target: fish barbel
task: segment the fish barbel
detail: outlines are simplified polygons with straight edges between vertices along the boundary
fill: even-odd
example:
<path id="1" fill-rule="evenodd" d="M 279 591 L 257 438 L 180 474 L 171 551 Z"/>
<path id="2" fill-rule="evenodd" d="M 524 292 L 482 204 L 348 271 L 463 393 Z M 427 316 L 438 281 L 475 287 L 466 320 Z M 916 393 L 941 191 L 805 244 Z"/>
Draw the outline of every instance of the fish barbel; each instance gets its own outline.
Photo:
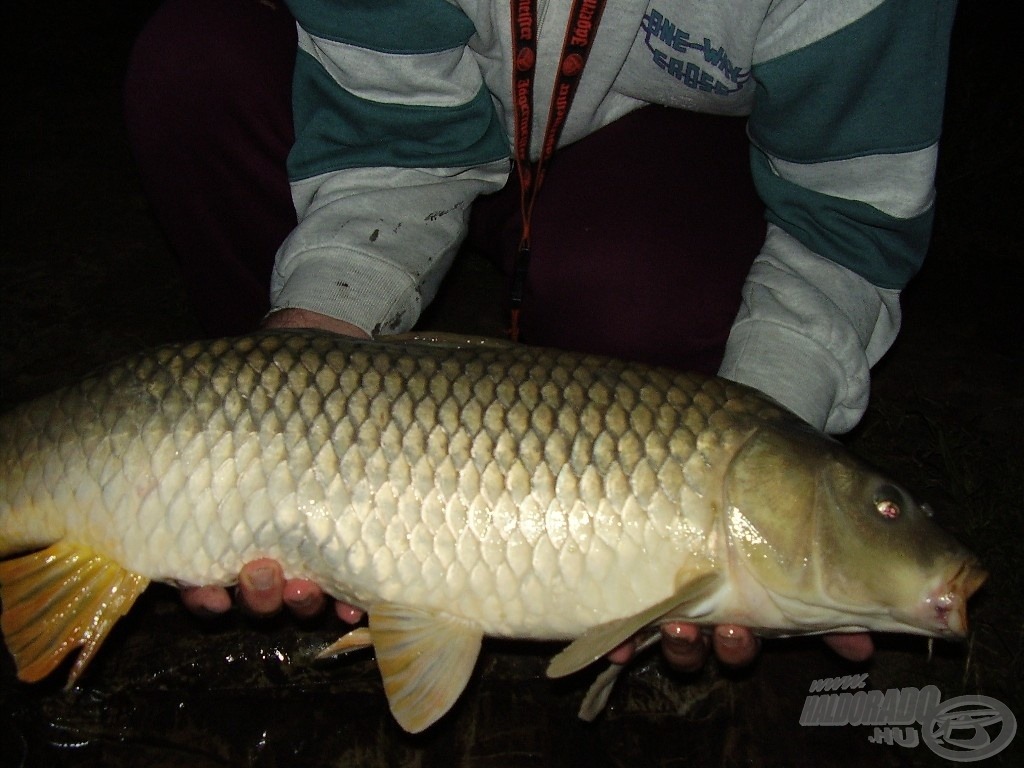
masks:
<path id="1" fill-rule="evenodd" d="M 957 637 L 966 633 L 966 601 L 986 577 L 973 556 L 935 524 L 908 494 L 756 391 L 724 380 L 585 355 L 497 342 L 358 341 L 316 332 L 275 332 L 168 346 L 131 356 L 80 382 L 0 415 L 0 531 L 2 630 L 22 680 L 40 680 L 79 646 L 70 685 L 150 580 L 182 585 L 233 584 L 242 565 L 261 556 L 279 560 L 287 577 L 312 578 L 334 597 L 367 610 L 368 626 L 344 636 L 330 652 L 373 645 L 392 713 L 409 732 L 422 731 L 450 709 L 472 672 L 483 636 L 573 641 L 548 667 L 553 677 L 579 670 L 639 631 L 673 620 L 745 625 L 765 635 L 871 630 Z"/>

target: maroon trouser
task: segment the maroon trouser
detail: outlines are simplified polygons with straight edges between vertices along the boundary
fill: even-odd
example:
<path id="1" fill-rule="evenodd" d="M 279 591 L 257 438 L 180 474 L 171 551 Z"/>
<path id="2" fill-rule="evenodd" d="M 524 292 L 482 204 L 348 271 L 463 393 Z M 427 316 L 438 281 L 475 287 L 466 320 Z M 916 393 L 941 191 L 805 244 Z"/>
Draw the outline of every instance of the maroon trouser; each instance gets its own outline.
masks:
<path id="1" fill-rule="evenodd" d="M 715 371 L 740 300 L 740 288 L 765 234 L 763 211 L 750 177 L 743 120 L 651 107 L 633 113 L 555 155 L 532 217 L 532 254 L 523 309 L 522 341 L 609 354 L 696 370 Z M 286 11 L 254 0 L 167 0 L 137 40 L 126 84 L 126 119 L 144 187 L 176 255 L 198 315 L 210 334 L 234 334 L 253 329 L 268 309 L 268 281 L 276 249 L 295 224 L 284 163 L 292 140 L 290 85 L 296 46 L 294 23 Z M 519 198 L 514 174 L 504 191 L 476 201 L 468 244 L 495 261 L 509 274 L 519 237 Z"/>

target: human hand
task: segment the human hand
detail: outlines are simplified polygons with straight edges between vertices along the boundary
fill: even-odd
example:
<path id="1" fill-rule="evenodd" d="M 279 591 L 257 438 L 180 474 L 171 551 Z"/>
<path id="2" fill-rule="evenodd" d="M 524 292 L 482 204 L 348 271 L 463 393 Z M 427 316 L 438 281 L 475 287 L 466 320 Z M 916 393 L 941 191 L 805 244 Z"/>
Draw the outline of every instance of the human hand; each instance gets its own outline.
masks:
<path id="1" fill-rule="evenodd" d="M 266 317 L 262 323 L 262 327 L 267 329 L 280 328 L 299 328 L 323 330 L 354 338 L 369 339 L 370 335 L 358 327 L 346 321 L 301 308 L 285 308 L 272 313 Z"/>
<path id="2" fill-rule="evenodd" d="M 236 598 L 241 608 L 252 615 L 260 617 L 272 616 L 286 607 L 299 619 L 311 618 L 323 611 L 328 601 L 327 597 L 316 583 L 303 579 L 285 579 L 280 564 L 270 558 L 262 558 L 246 564 L 240 572 Z M 231 608 L 232 600 L 227 590 L 221 587 L 203 586 L 182 589 L 182 601 L 189 610 L 199 615 L 224 613 Z M 363 611 L 343 602 L 334 602 L 334 609 L 339 618 L 349 623 L 356 623 L 363 617 Z"/>
<path id="3" fill-rule="evenodd" d="M 745 666 L 753 661 L 761 644 L 749 629 L 733 625 L 721 625 L 716 627 L 710 636 L 704 634 L 698 625 L 678 622 L 673 622 L 661 626 L 662 650 L 669 664 L 679 671 L 695 671 L 703 666 L 712 650 L 722 663 L 734 667 Z M 870 635 L 866 633 L 836 633 L 823 636 L 824 642 L 843 658 L 854 662 L 864 661 L 872 655 L 874 648 Z M 609 661 L 619 664 L 627 663 L 636 651 L 636 640 L 630 640 L 612 651 L 608 656 Z"/>

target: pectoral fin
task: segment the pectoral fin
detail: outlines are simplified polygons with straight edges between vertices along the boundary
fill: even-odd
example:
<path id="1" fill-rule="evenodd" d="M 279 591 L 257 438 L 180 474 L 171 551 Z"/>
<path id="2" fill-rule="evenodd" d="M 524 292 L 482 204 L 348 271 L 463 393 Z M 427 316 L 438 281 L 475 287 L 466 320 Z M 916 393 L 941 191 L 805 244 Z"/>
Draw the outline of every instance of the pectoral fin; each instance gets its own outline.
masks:
<path id="1" fill-rule="evenodd" d="M 449 710 L 466 686 L 476 663 L 482 640 L 482 631 L 471 623 L 455 617 L 402 606 L 386 604 L 369 608 L 369 629 L 391 711 L 400 725 L 410 733 L 417 733 L 429 727 Z"/>
<path id="2" fill-rule="evenodd" d="M 73 685 L 101 645 L 118 619 L 128 611 L 150 582 L 147 578 L 126 570 L 110 559 L 83 548 L 59 542 L 44 550 L 0 563 L 0 598 L 4 607 L 0 627 L 16 664 L 19 678 L 30 683 L 41 680 L 56 668 L 67 654 L 77 647 L 82 648 L 70 672 L 68 686 Z"/>
<path id="3" fill-rule="evenodd" d="M 587 666 L 612 650 L 644 628 L 687 604 L 696 602 L 708 595 L 717 587 L 721 577 L 715 573 L 706 572 L 689 581 L 672 596 L 632 616 L 592 627 L 552 659 L 547 670 L 548 677 L 555 678 L 567 676 Z"/>
<path id="4" fill-rule="evenodd" d="M 593 721 L 604 709 L 615 683 L 618 679 L 626 664 L 610 663 L 608 667 L 596 678 L 585 695 L 578 712 L 578 717 L 582 720 L 589 722 Z M 635 650 L 638 654 L 661 641 L 660 631 L 656 629 L 647 637 L 640 642 Z"/>

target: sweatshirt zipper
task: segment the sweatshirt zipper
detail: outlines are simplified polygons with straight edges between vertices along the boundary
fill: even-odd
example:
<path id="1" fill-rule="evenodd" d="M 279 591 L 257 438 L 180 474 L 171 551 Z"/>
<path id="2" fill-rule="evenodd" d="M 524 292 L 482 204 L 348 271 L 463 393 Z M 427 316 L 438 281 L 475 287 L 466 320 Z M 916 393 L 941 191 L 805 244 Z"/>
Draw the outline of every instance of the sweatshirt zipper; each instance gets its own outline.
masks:
<path id="1" fill-rule="evenodd" d="M 538 16 L 536 30 L 537 37 L 540 37 L 541 32 L 548 9 L 550 6 L 550 0 L 539 0 L 538 5 Z"/>

